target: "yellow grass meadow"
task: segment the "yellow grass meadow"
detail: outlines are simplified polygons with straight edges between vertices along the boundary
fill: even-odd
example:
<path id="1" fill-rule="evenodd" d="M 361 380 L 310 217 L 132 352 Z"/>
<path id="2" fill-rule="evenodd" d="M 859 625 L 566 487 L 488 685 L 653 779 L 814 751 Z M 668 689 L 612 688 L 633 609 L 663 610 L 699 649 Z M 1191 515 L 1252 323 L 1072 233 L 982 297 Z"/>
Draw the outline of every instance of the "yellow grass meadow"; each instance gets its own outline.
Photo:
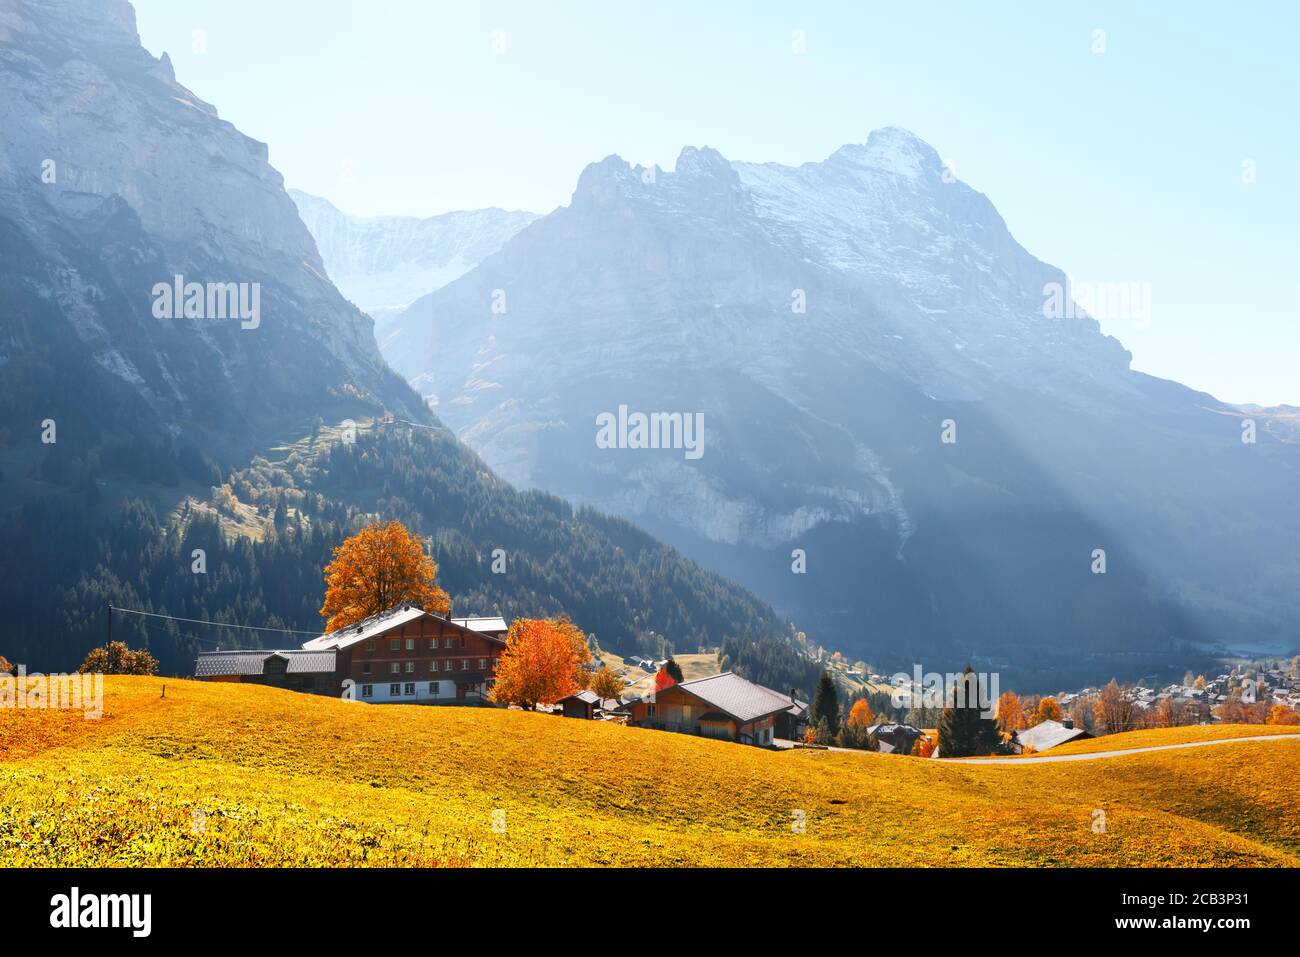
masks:
<path id="1" fill-rule="evenodd" d="M 0 711 L 0 864 L 146 866 L 448 865 L 453 866 L 908 865 L 1295 866 L 1300 863 L 1300 741 L 1248 742 L 1083 762 L 1004 766 L 963 766 L 898 756 L 810 751 L 776 752 L 648 730 L 505 710 L 362 705 L 251 686 L 170 679 L 109 677 L 102 720 L 91 721 L 51 712 Z M 1096 809 L 1105 813 L 1105 834 L 1094 831 Z"/>

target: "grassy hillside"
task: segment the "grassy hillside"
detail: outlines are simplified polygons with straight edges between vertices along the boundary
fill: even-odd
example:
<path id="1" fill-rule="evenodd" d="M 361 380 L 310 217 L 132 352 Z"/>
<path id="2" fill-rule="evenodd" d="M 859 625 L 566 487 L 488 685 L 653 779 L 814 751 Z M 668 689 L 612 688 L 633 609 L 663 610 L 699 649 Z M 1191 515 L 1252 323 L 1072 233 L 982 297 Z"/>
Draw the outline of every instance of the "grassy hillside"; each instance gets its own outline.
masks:
<path id="1" fill-rule="evenodd" d="M 1299 742 L 1251 742 L 1074 764 L 980 767 L 873 754 L 772 752 L 671 734 L 502 710 L 361 705 L 253 687 L 167 680 L 144 678 L 109 678 L 104 718 L 92 722 L 64 713 L 0 710 L 0 863 L 8 865 L 385 865 L 1300 865 Z M 1107 834 L 1092 833 L 1092 809 L 1106 809 Z M 806 834 L 791 833 L 794 814 L 806 819 Z"/>

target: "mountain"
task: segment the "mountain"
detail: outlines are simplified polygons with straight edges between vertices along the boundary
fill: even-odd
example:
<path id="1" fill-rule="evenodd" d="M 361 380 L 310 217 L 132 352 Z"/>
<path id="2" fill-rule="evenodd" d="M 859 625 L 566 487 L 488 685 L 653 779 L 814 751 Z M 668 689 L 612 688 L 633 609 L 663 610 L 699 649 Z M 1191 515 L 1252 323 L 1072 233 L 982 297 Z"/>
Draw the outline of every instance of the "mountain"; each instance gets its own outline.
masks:
<path id="1" fill-rule="evenodd" d="M 374 414 L 385 408 L 420 417 L 422 406 L 380 357 L 369 318 L 344 299 L 327 279 L 315 245 L 269 160 L 266 145 L 246 137 L 175 79 L 168 57 L 155 59 L 139 45 L 132 7 L 122 0 L 25 0 L 0 7 L 0 115 L 5 130 L 0 185 L 0 299 L 6 318 L 0 400 L 25 421 L 56 420 L 60 440 L 86 447 L 106 434 L 161 430 L 207 448 L 247 452 L 263 430 L 286 422 Z"/>
<path id="2" fill-rule="evenodd" d="M 289 193 L 317 244 L 327 272 L 341 293 L 376 320 L 385 352 L 401 353 L 401 340 L 383 344 L 383 323 L 416 300 L 457 278 L 499 249 L 505 242 L 537 218 L 536 214 L 495 208 L 447 213 L 426 218 L 402 217 L 353 217 L 342 212 L 326 200 L 292 188 Z"/>
<path id="3" fill-rule="evenodd" d="M 1245 410 L 1131 369 L 1129 353 L 1066 295 L 1055 313 L 1049 301 L 1067 277 L 1020 247 L 988 198 L 951 176 L 931 147 L 902 129 L 886 129 L 802 167 L 731 162 L 712 149 L 685 148 L 672 172 L 630 166 L 614 155 L 583 170 L 570 204 L 537 221 L 468 274 L 416 302 L 392 324 L 405 341 L 393 364 L 503 477 L 620 513 L 769 597 L 816 640 L 880 664 L 973 658 L 1046 681 L 1077 681 L 1169 667 L 1191 651 L 1224 645 L 1293 650 L 1300 627 L 1300 513 L 1292 504 L 1300 454 L 1292 417 L 1260 409 L 1256 443 L 1242 442 Z M 703 449 L 628 448 L 600 428 L 638 412 L 703 416 Z"/>
<path id="4" fill-rule="evenodd" d="M 0 400 L 0 605 L 7 611 L 3 654 L 34 669 L 73 668 L 106 636 L 108 605 L 196 621 L 114 614 L 112 636 L 151 648 L 167 672 L 188 673 L 198 647 L 299 643 L 301 636 L 210 627 L 205 621 L 305 630 L 319 624 L 323 567 L 344 535 L 375 516 L 397 517 L 428 539 L 456 608 L 468 614 L 542 615 L 566 611 L 610 648 L 660 653 L 668 641 L 690 650 L 743 636 L 777 641 L 792 676 L 803 675 L 788 629 L 766 602 L 699 566 L 622 520 L 508 486 L 444 429 L 379 355 L 370 318 L 339 294 L 264 145 L 244 136 L 175 79 L 167 55 L 155 59 L 139 45 L 132 7 L 123 0 L 9 0 L 0 5 Z"/>

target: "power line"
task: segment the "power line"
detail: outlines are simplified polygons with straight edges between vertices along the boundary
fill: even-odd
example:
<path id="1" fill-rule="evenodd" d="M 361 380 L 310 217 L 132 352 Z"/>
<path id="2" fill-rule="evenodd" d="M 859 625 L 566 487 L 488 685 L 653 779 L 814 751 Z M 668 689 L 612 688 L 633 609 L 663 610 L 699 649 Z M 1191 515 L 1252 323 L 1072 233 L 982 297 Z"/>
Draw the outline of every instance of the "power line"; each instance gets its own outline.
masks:
<path id="1" fill-rule="evenodd" d="M 318 630 L 310 631 L 301 630 L 242 625 L 224 622 L 201 620 L 124 608 L 109 605 L 110 612 L 120 612 L 143 616 L 197 624 L 210 625 L 227 628 L 233 628 L 263 632 L 271 632 L 285 634 L 302 634 L 318 636 L 322 633 Z"/>
<path id="2" fill-rule="evenodd" d="M 178 630 L 174 632 L 170 631 L 161 633 L 169 637 L 191 641 L 200 644 L 206 644 L 216 646 L 219 650 L 222 643 L 221 639 L 202 638 L 191 633 Z M 167 627 L 167 622 L 142 622 L 141 625 L 146 628 L 163 628 Z M 157 636 L 160 632 L 154 631 L 152 635 Z"/>

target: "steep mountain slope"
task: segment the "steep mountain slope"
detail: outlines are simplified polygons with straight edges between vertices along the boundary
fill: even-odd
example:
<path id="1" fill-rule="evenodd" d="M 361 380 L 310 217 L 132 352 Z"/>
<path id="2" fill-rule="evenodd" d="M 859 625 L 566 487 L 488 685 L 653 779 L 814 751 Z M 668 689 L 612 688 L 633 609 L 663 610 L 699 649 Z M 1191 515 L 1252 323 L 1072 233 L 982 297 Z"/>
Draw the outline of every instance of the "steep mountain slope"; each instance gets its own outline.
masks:
<path id="1" fill-rule="evenodd" d="M 369 319 L 336 292 L 263 144 L 247 138 L 175 80 L 168 58 L 156 60 L 139 46 L 132 8 L 123 0 L 27 0 L 0 5 L 0 123 L 4 130 L 0 174 L 0 306 L 6 317 L 0 402 L 26 420 L 56 419 L 64 440 L 91 446 L 98 432 L 155 428 L 231 451 L 251 449 L 259 432 L 276 423 L 372 413 L 388 407 L 421 417 L 422 406 L 380 358 Z M 201 285 L 192 310 L 207 318 L 184 318 L 189 292 L 172 302 L 176 276 Z M 242 294 L 246 312 L 232 317 L 226 284 Z"/>
<path id="2" fill-rule="evenodd" d="M 692 650 L 734 635 L 788 638 L 789 629 L 764 601 L 694 564 L 626 522 L 506 485 L 444 430 L 378 353 L 370 319 L 338 294 L 263 145 L 245 137 L 174 80 L 166 55 L 157 61 L 139 46 L 132 8 L 123 0 L 0 0 L 0 523 L 0 600 L 7 626 L 0 652 L 35 669 L 73 668 L 105 635 L 107 604 L 198 619 L 299 630 L 319 625 L 323 566 L 342 537 L 373 515 L 395 516 L 430 538 L 445 583 L 463 612 L 536 615 L 567 611 L 611 648 L 660 650 L 665 638 Z M 297 643 L 301 638 L 118 615 L 113 636 L 150 647 L 168 672 L 187 673 L 199 643 Z M 260 289 L 257 311 L 216 317 L 210 282 Z M 161 309 L 177 275 L 204 285 L 192 300 L 198 317 Z M 496 547 L 505 552 L 504 572 L 492 568 Z"/>
<path id="3" fill-rule="evenodd" d="M 292 188 L 289 193 L 317 244 L 327 272 L 341 293 L 376 320 L 381 344 L 386 353 L 401 354 L 401 340 L 384 343 L 383 323 L 420 297 L 463 275 L 537 218 L 537 214 L 495 208 L 454 212 L 424 218 L 406 217 L 356 217 L 343 213 L 326 200 Z"/>
<path id="4" fill-rule="evenodd" d="M 889 129 L 801 168 L 729 162 L 712 149 L 684 149 L 673 172 L 648 172 L 611 157 L 583 171 L 571 204 L 538 221 L 466 276 L 416 303 L 394 323 L 411 340 L 394 366 L 435 402 L 438 413 L 507 477 L 632 516 L 702 561 L 762 590 L 818 640 L 884 661 L 968 654 L 1052 671 L 1059 678 L 1140 672 L 1176 658 L 1189 644 L 1251 641 L 1289 647 L 1300 627 L 1300 515 L 1289 503 L 1300 456 L 1285 419 L 1260 412 L 1257 444 L 1241 442 L 1243 412 L 1197 392 L 1131 371 L 1127 352 L 1089 317 L 1048 318 L 1044 300 L 1066 276 L 1024 251 L 986 198 L 947 174 L 934 150 L 903 130 Z M 629 412 L 702 413 L 706 440 L 698 459 L 678 449 L 600 448 L 597 416 Z M 1095 549 L 1106 550 L 1106 574 L 1093 574 Z M 795 548 L 806 553 L 806 574 L 791 571 Z"/>

